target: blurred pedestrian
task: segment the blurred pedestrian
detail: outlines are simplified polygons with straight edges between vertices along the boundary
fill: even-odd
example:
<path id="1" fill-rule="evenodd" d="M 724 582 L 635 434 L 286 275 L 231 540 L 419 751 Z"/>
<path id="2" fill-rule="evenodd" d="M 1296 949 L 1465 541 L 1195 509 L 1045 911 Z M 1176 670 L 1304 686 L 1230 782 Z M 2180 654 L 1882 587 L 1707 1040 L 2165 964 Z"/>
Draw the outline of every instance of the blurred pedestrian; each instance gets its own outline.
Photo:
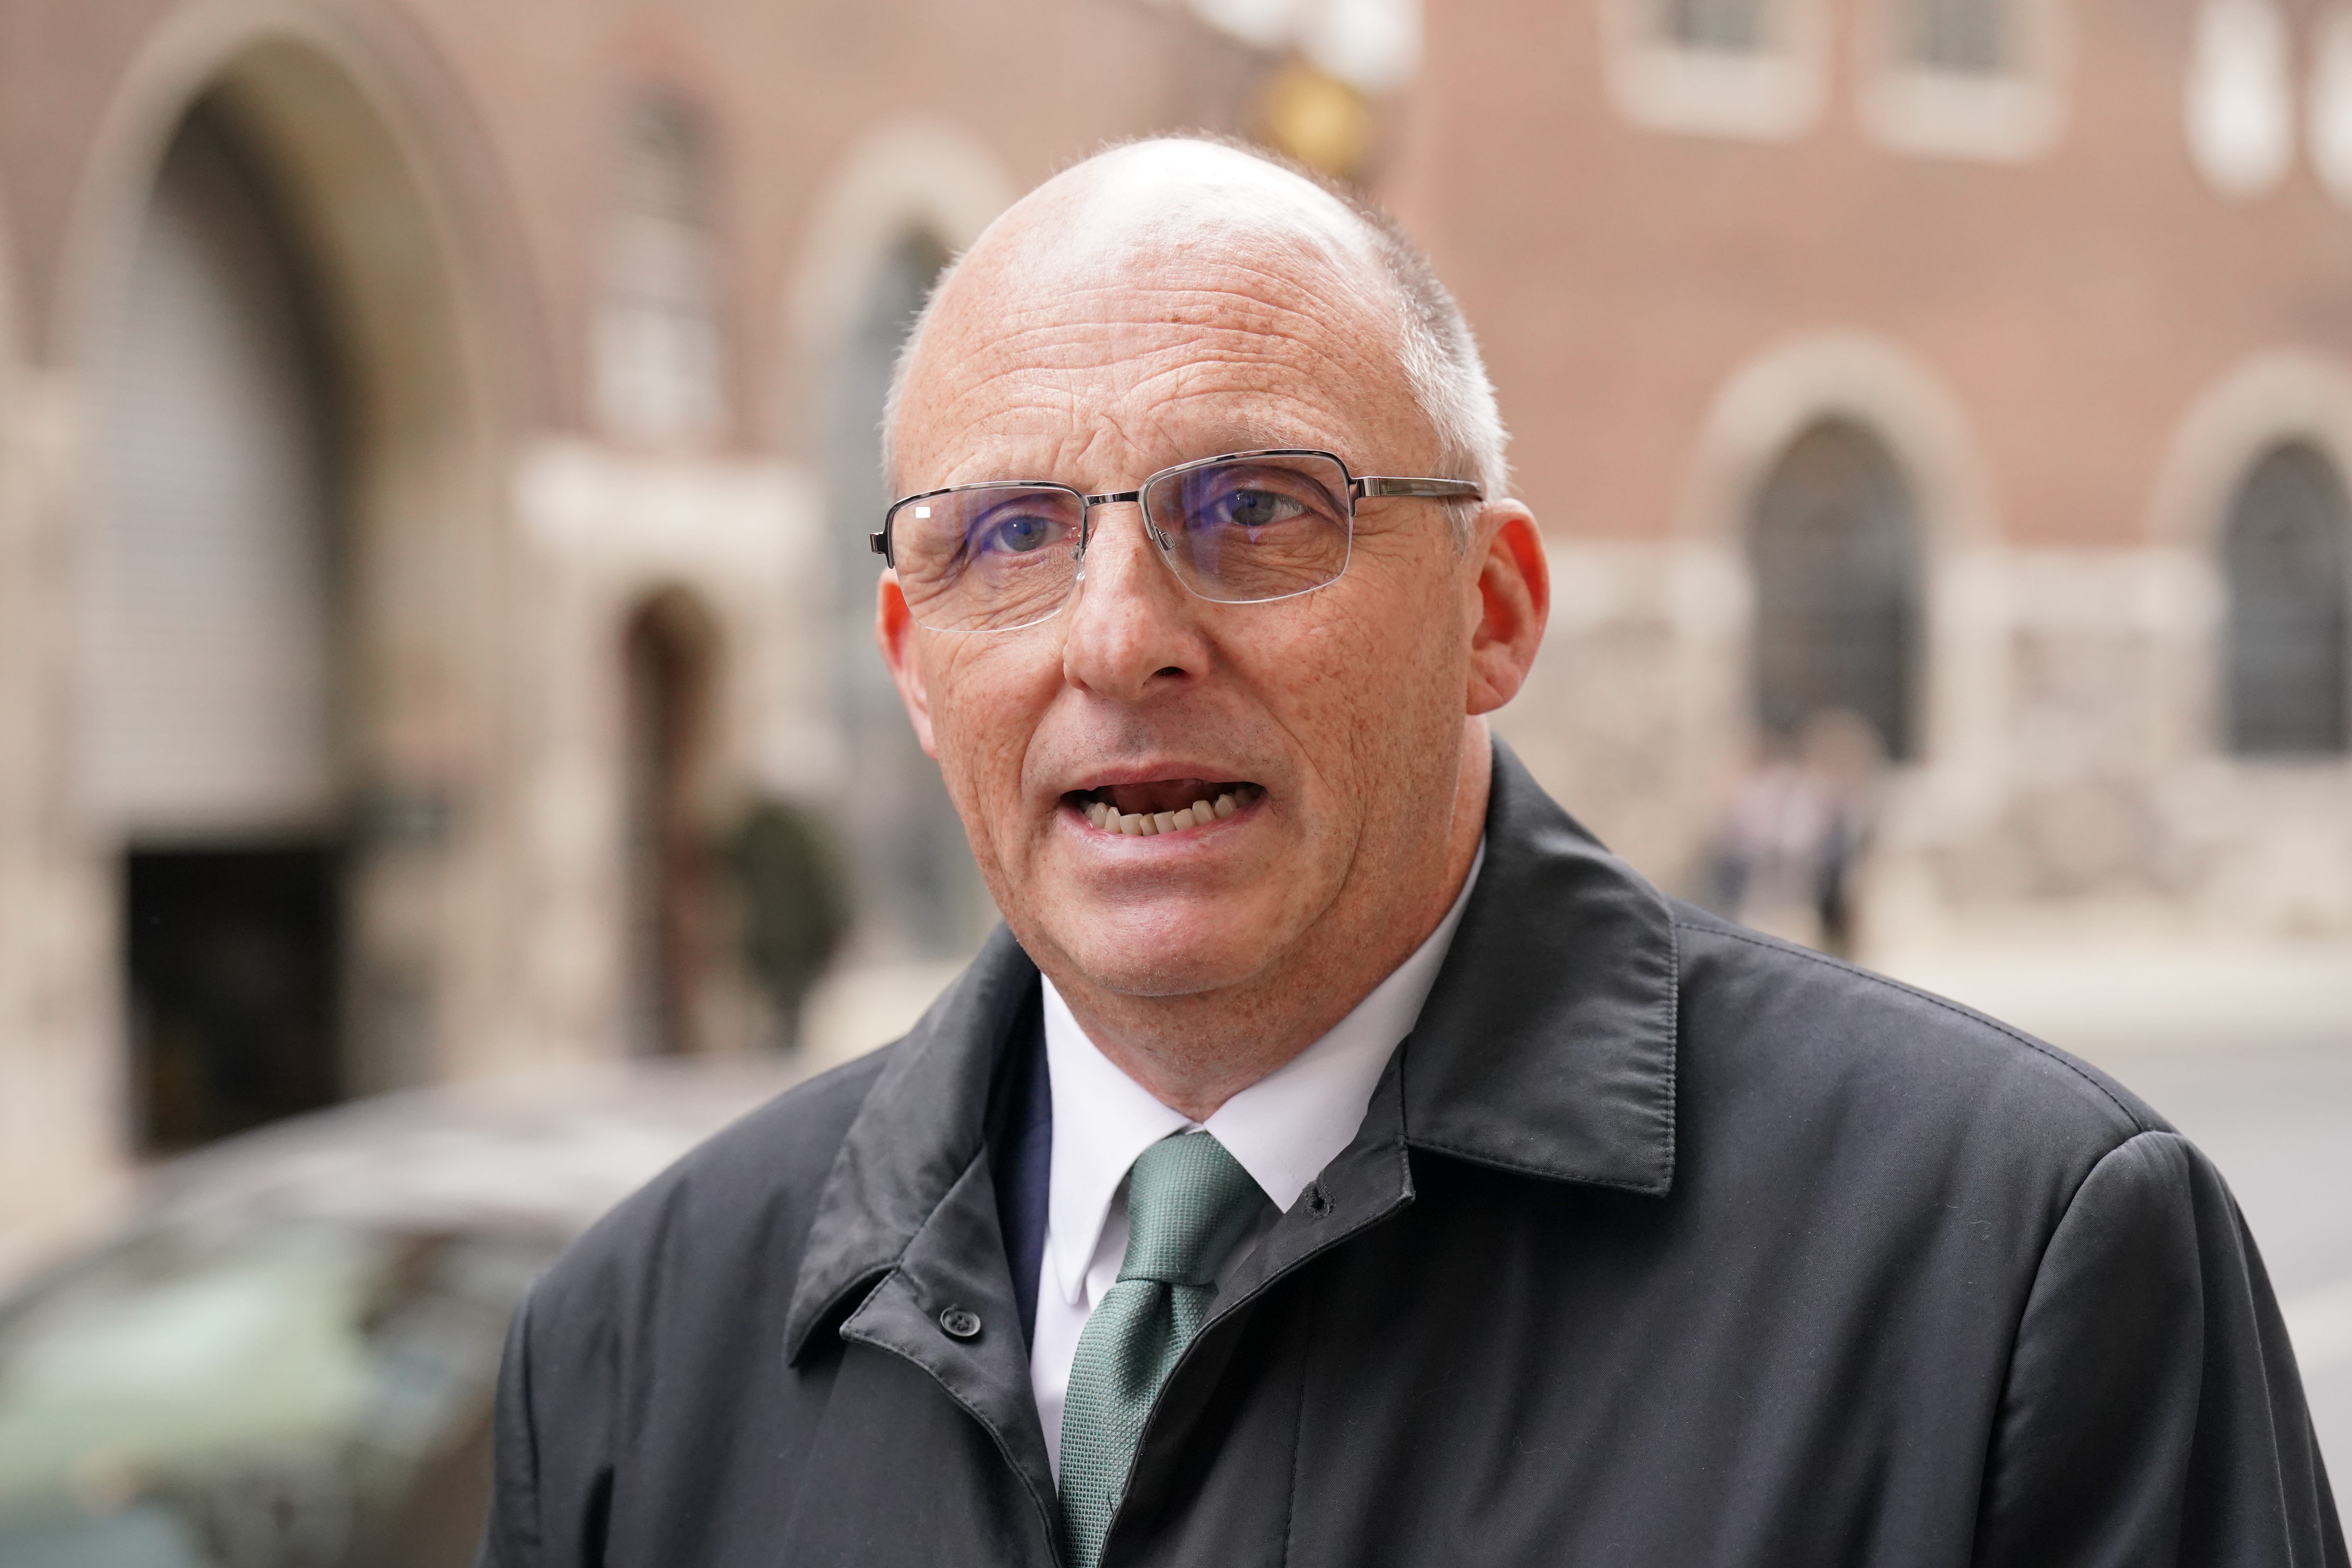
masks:
<path id="1" fill-rule="evenodd" d="M 1876 779 L 1883 750 L 1869 722 L 1847 710 L 1824 710 L 1809 718 L 1793 744 L 1770 737 L 1736 786 L 1710 854 L 1710 904 L 1717 910 L 1755 929 L 1847 958 L 1856 952 L 1856 877 L 1868 839 Z"/>

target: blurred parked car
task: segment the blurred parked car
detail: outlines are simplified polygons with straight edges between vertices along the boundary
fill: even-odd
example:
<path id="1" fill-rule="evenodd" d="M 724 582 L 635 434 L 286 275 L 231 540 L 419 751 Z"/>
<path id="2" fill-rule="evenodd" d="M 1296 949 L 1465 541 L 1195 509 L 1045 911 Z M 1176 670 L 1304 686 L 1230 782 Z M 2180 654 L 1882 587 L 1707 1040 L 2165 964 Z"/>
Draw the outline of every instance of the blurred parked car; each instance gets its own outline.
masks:
<path id="1" fill-rule="evenodd" d="M 490 1399 L 504 1332 L 521 1293 L 573 1234 L 697 1142 L 788 1085 L 778 1064 L 657 1063 L 554 1083 L 424 1090 L 352 1105 L 276 1125 L 158 1168 L 131 1216 L 102 1241 L 37 1274 L 0 1304 L 0 1563 L 11 1568 L 437 1568 L 469 1563 L 487 1503 Z"/>

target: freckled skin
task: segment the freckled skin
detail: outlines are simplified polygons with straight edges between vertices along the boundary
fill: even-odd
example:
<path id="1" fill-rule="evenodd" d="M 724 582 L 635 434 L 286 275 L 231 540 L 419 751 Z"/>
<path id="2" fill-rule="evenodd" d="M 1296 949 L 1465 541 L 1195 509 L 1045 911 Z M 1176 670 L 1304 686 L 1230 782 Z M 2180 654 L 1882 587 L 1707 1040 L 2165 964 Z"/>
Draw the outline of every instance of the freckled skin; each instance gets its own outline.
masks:
<path id="1" fill-rule="evenodd" d="M 938 762 L 999 909 L 1099 1048 L 1164 1102 L 1200 1119 L 1318 1039 L 1427 937 L 1460 889 L 1482 826 L 1490 769 L 1483 719 L 1522 683 L 1544 627 L 1549 585 L 1534 521 L 1516 501 L 1490 500 L 1459 552 L 1436 501 L 1387 498 L 1360 503 L 1348 573 L 1322 591 L 1270 605 L 1223 605 L 1195 598 L 1156 557 L 1132 504 L 1098 509 L 1080 592 L 1057 617 L 1018 632 L 958 637 L 915 627 L 888 574 L 880 587 L 877 633 L 924 747 Z M 1412 400 L 1389 330 L 1396 307 L 1345 207 L 1301 180 L 1228 149 L 1165 142 L 1120 150 L 1058 176 L 997 221 L 954 274 L 920 341 L 893 437 L 900 493 L 983 479 L 1047 478 L 1097 492 L 1129 489 L 1157 468 L 1227 451 L 1273 446 L 1330 449 L 1359 473 L 1438 476 L 1436 438 Z M 1203 830 L 1151 839 L 1097 834 L 1064 800 L 1114 771 L 1254 782 L 1267 792 L 1256 809 Z"/>

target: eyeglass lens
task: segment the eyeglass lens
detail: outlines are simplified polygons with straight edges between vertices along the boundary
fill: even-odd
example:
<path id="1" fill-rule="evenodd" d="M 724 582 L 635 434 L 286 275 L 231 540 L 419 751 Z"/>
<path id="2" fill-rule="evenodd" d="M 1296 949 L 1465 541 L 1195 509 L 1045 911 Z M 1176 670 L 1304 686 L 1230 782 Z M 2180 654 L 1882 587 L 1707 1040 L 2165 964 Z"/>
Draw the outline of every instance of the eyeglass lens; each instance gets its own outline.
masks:
<path id="1" fill-rule="evenodd" d="M 1149 481 L 1140 498 L 1165 559 L 1187 588 L 1209 601 L 1244 604 L 1285 597 L 1325 585 L 1344 574 L 1349 555 L 1352 511 L 1347 472 L 1336 458 L 1317 453 L 1223 458 L 1168 471 Z M 917 623 L 934 629 L 958 631 L 1012 630 L 1047 618 L 1063 607 L 1077 578 L 1083 544 L 1085 504 L 1076 492 L 1054 486 L 986 485 L 911 499 L 894 509 L 890 520 L 892 552 L 901 589 Z"/>

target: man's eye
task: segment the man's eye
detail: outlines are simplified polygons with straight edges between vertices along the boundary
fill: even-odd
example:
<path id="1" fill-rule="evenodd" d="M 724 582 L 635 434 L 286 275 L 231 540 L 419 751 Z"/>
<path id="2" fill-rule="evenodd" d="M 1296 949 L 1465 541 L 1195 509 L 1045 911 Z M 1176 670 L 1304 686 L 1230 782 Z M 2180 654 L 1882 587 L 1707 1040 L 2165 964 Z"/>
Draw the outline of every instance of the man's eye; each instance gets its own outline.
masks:
<path id="1" fill-rule="evenodd" d="M 1047 542 L 1054 529 L 1050 520 L 1032 514 L 1024 514 L 992 521 L 982 531 L 979 542 L 982 552 L 995 553 L 1024 553 L 1033 552 Z"/>
<path id="2" fill-rule="evenodd" d="M 1227 492 L 1209 509 L 1209 520 L 1217 524 L 1254 530 L 1267 527 L 1300 516 L 1306 510 L 1298 501 L 1272 490 L 1245 489 Z"/>

